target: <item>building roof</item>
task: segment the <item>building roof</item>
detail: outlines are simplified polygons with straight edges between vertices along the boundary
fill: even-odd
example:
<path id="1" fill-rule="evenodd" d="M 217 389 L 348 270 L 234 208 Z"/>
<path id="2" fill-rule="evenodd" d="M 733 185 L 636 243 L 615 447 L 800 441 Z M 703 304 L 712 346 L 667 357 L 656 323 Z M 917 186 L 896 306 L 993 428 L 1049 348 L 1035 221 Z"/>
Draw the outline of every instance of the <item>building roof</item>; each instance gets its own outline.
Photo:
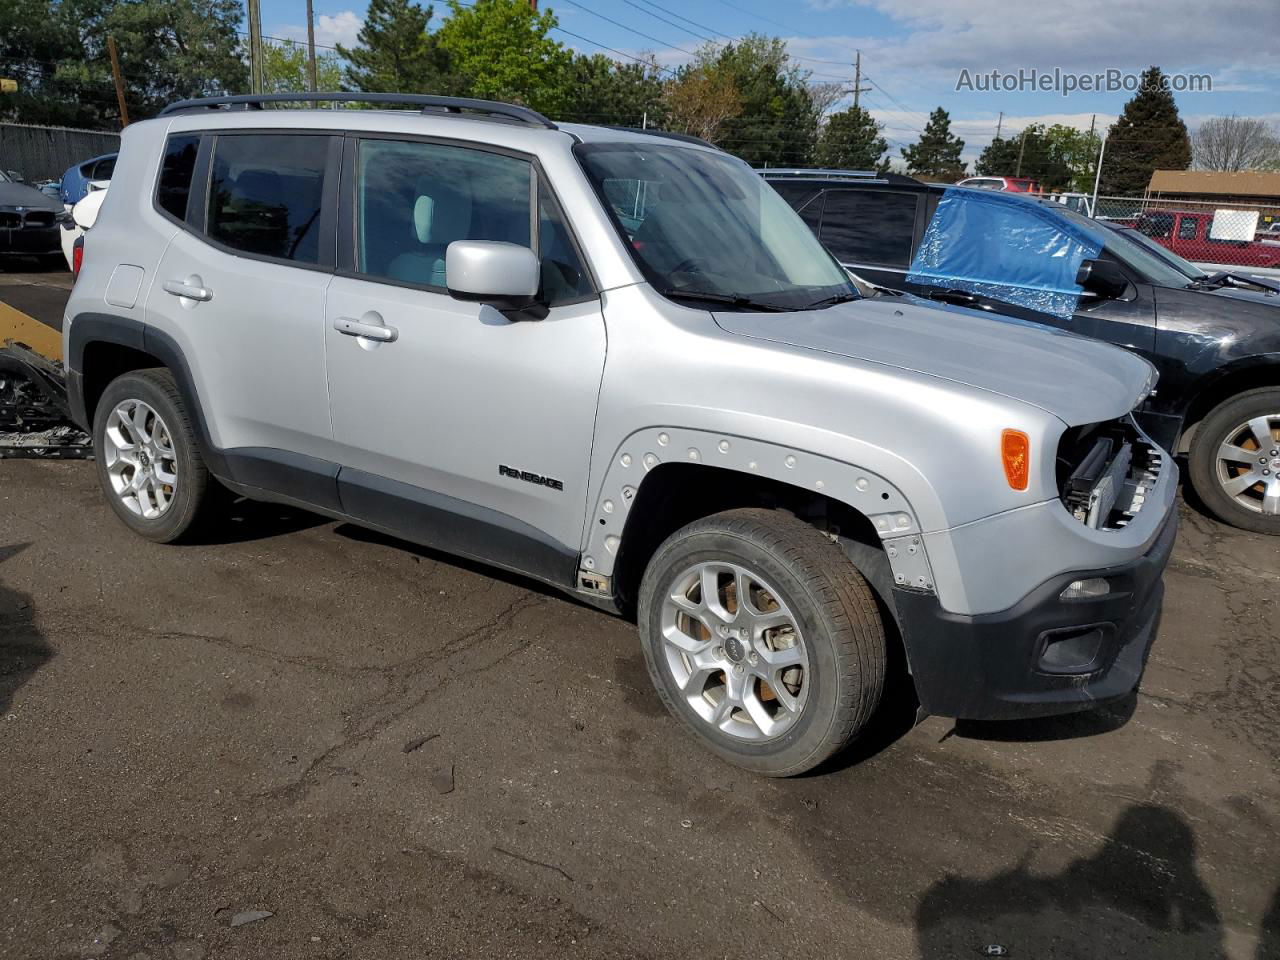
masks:
<path id="1" fill-rule="evenodd" d="M 1194 171 L 1154 170 L 1147 191 L 1154 193 L 1175 193 L 1232 196 L 1280 197 L 1280 172 L 1247 171 L 1242 172 Z"/>

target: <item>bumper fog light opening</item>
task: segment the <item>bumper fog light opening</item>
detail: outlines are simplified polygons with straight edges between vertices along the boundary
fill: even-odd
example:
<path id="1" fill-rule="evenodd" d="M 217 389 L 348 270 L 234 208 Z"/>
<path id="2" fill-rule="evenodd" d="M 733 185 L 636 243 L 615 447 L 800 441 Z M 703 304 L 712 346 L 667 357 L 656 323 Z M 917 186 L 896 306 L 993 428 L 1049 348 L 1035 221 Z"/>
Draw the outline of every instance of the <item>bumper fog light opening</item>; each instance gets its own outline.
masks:
<path id="1" fill-rule="evenodd" d="M 1111 592 L 1110 583 L 1104 578 L 1089 578 L 1072 581 L 1061 593 L 1060 600 L 1094 599 L 1105 596 Z"/>

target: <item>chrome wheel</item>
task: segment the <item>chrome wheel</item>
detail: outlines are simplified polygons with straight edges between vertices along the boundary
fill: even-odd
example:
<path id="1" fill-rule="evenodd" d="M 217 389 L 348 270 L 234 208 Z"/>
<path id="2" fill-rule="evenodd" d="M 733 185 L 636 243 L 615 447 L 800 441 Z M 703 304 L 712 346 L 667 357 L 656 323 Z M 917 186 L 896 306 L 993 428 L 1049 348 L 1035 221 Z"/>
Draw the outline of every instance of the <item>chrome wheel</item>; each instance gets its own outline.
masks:
<path id="1" fill-rule="evenodd" d="M 768 741 L 785 733 L 801 716 L 808 694 L 809 656 L 796 619 L 776 590 L 747 568 L 726 562 L 701 562 L 676 577 L 662 604 L 661 630 L 665 665 L 688 706 L 704 721 L 724 733 L 743 740 Z"/>
<path id="2" fill-rule="evenodd" d="M 108 478 L 115 493 L 130 512 L 147 520 L 157 519 L 165 513 L 172 504 L 177 484 L 176 454 L 168 427 L 152 407 L 140 400 L 130 399 L 117 403 L 108 416 L 104 428 L 103 456 Z"/>
<path id="3" fill-rule="evenodd" d="M 1223 489 L 1239 505 L 1254 512 L 1272 516 L 1280 515 L 1280 413 L 1252 418 L 1229 432 L 1217 451 L 1216 462 L 1217 478 Z"/>

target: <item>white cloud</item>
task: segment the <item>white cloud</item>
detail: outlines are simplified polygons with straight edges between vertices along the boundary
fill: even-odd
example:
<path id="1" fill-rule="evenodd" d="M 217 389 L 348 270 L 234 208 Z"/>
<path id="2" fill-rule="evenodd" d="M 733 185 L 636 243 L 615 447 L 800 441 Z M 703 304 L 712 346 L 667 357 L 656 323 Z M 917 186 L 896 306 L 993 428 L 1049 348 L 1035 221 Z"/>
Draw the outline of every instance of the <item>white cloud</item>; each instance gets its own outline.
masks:
<path id="1" fill-rule="evenodd" d="M 350 47 L 356 45 L 358 33 L 363 24 L 363 18 L 350 9 L 331 15 L 320 14 L 315 21 L 315 39 L 318 46 L 331 47 L 340 44 Z M 265 32 L 271 35 L 283 39 L 305 42 L 307 38 L 306 25 L 281 24 Z"/>

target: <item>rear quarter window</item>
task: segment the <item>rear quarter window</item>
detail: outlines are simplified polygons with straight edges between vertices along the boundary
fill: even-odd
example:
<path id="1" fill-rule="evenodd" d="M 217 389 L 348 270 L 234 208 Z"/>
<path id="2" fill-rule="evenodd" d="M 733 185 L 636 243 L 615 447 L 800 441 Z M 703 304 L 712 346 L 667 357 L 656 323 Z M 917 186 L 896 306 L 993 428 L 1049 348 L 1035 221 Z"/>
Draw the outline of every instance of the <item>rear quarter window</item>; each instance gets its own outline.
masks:
<path id="1" fill-rule="evenodd" d="M 161 210 L 180 221 L 185 220 L 200 139 L 197 135 L 170 136 L 167 141 L 157 184 L 156 201 Z"/>

